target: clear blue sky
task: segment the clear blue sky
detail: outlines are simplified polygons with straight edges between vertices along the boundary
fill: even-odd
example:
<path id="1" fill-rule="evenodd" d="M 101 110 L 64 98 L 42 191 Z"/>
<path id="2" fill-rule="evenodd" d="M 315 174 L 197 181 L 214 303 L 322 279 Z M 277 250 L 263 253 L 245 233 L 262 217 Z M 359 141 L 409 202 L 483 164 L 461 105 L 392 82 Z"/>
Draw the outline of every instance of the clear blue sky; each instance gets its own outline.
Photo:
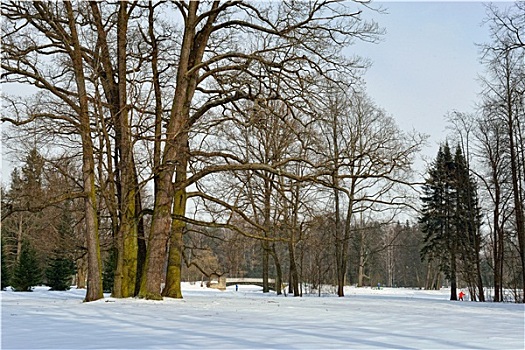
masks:
<path id="1" fill-rule="evenodd" d="M 387 30 L 379 44 L 358 44 L 350 48 L 353 53 L 370 58 L 373 64 L 365 76 L 368 92 L 378 105 L 383 108 L 397 120 L 399 126 L 405 130 L 413 129 L 430 135 L 429 146 L 423 151 L 426 156 L 432 158 L 436 155 L 439 142 L 444 141 L 447 135 L 445 114 L 454 110 L 474 113 L 480 87 L 477 77 L 483 73 L 483 67 L 479 62 L 479 47 L 475 45 L 489 41 L 488 27 L 482 23 L 486 15 L 486 8 L 482 2 L 434 2 L 418 1 L 406 2 L 372 1 L 371 7 L 383 6 L 387 13 L 381 14 L 365 11 L 365 18 L 372 18 Z M 512 4 L 507 2 L 497 2 L 497 7 L 506 7 Z"/>

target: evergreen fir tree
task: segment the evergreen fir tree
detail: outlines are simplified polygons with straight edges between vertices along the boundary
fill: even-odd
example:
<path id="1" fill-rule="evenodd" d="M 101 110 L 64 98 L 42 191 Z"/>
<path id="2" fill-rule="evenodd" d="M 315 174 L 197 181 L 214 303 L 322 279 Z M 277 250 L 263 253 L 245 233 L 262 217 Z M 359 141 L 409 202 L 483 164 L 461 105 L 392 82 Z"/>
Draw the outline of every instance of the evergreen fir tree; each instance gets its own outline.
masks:
<path id="1" fill-rule="evenodd" d="M 43 190 L 44 167 L 45 161 L 41 155 L 36 147 L 30 150 L 26 157 L 24 166 L 22 168 L 22 173 L 25 184 L 25 190 L 28 191 L 28 195 L 32 198 L 40 198 Z"/>
<path id="2" fill-rule="evenodd" d="M 75 265 L 73 261 L 69 258 L 65 257 L 63 253 L 56 251 L 55 253 L 55 257 L 52 258 L 46 270 L 46 277 L 47 281 L 46 285 L 50 286 L 52 291 L 60 291 L 69 290 L 71 285 L 72 280 L 72 276 L 75 272 Z"/>
<path id="3" fill-rule="evenodd" d="M 116 249 L 112 249 L 104 262 L 103 281 L 103 291 L 107 293 L 112 293 L 113 289 L 115 272 L 116 268 L 117 260 L 117 256 Z"/>
<path id="4" fill-rule="evenodd" d="M 49 290 L 69 290 L 72 282 L 72 277 L 76 272 L 76 266 L 71 256 L 70 248 L 67 243 L 73 234 L 73 225 L 74 225 L 71 214 L 71 204 L 69 201 L 64 203 L 59 223 L 57 228 L 59 236 L 57 246 L 53 252 L 53 256 L 50 261 L 46 270 L 47 285 L 52 288 Z"/>
<path id="5" fill-rule="evenodd" d="M 11 279 L 11 286 L 16 291 L 32 291 L 32 287 L 33 287 L 41 283 L 42 275 L 36 256 L 36 252 L 27 242 L 23 242 L 22 248 L 19 260 L 14 269 L 12 278 Z"/>
<path id="6" fill-rule="evenodd" d="M 454 159 L 455 165 L 455 178 L 457 191 L 456 198 L 456 210 L 455 223 L 458 234 L 458 242 L 464 280 L 468 283 L 472 296 L 478 295 L 479 301 L 484 301 L 483 288 L 483 283 L 481 279 L 481 272 L 480 253 L 482 242 L 482 238 L 480 230 L 481 224 L 481 209 L 478 202 L 477 189 L 476 183 L 470 174 L 468 164 L 463 154 L 459 145 L 458 145 Z M 477 286 L 478 292 L 474 292 Z"/>
<path id="7" fill-rule="evenodd" d="M 429 176 L 423 188 L 424 195 L 422 196 L 423 208 L 420 223 L 425 234 L 424 244 L 421 252 L 423 257 L 429 260 L 435 259 L 439 261 L 441 270 L 451 284 L 451 300 L 457 300 L 456 290 L 457 276 L 458 271 L 462 272 L 465 279 L 474 290 L 477 285 L 479 298 L 483 301 L 483 292 L 479 254 L 481 247 L 481 235 L 479 229 L 481 225 L 481 216 L 477 196 L 477 190 L 475 182 L 470 175 L 469 169 L 460 147 L 458 145 L 453 158 L 447 143 L 440 148 L 435 162 L 429 172 Z"/>
<path id="8" fill-rule="evenodd" d="M 68 241 L 73 234 L 73 228 L 74 224 L 71 214 L 71 202 L 68 201 L 63 204 L 63 209 L 61 214 L 60 221 L 57 228 L 59 237 L 57 244 L 48 263 L 45 273 L 46 273 L 46 285 L 52 288 L 49 290 L 69 290 L 71 287 L 72 277 L 76 272 L 76 265 L 72 257 L 71 248 L 68 244 Z"/>
<path id="9" fill-rule="evenodd" d="M 423 257 L 429 260 L 437 260 L 442 271 L 451 284 L 451 300 L 457 300 L 456 285 L 457 233 L 454 221 L 456 202 L 456 188 L 454 178 L 455 166 L 448 143 L 440 147 L 436 160 L 429 171 L 429 175 L 423 188 L 424 195 L 421 198 L 423 202 L 423 214 L 420 218 L 420 222 L 422 226 L 422 230 L 425 234 L 423 247 L 421 252 Z"/>

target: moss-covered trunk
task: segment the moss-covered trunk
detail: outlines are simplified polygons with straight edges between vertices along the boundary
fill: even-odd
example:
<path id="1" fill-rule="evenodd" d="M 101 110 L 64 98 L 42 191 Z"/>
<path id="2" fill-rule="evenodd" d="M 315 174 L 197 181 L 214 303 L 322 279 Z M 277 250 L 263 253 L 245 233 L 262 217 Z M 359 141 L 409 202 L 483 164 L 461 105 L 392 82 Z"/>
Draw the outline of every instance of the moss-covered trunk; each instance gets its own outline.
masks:
<path id="1" fill-rule="evenodd" d="M 91 129 L 89 115 L 88 98 L 87 94 L 82 55 L 82 51 L 76 27 L 75 17 L 71 3 L 64 3 L 67 13 L 70 36 L 72 43 L 72 47 L 69 52 L 72 62 L 76 83 L 78 95 L 79 105 L 78 113 L 80 133 L 82 145 L 82 167 L 84 194 L 86 239 L 88 256 L 88 264 L 87 289 L 85 301 L 93 301 L 103 298 L 102 277 L 102 266 L 100 252 L 100 245 L 99 241 L 97 200 L 95 188 L 95 169 L 93 145 L 91 135 Z"/>
<path id="2" fill-rule="evenodd" d="M 188 136 L 185 132 L 177 139 L 178 146 L 179 162 L 176 169 L 176 177 L 174 186 L 175 190 L 173 205 L 173 218 L 169 242 L 168 263 L 167 265 L 165 286 L 162 292 L 163 296 L 174 298 L 182 298 L 181 283 L 182 254 L 183 244 L 183 235 L 185 227 L 185 223 L 181 218 L 185 215 L 187 198 L 186 189 L 182 183 L 186 180 L 188 149 Z"/>
<path id="3" fill-rule="evenodd" d="M 182 234 L 183 225 L 174 221 L 175 227 L 171 230 L 172 219 L 171 210 L 176 196 L 172 181 L 176 165 L 178 174 L 187 159 L 188 155 L 180 152 L 187 146 L 187 136 L 191 127 L 190 122 L 190 109 L 198 82 L 199 70 L 194 68 L 201 64 L 214 23 L 220 11 L 216 11 L 219 5 L 219 1 L 213 3 L 205 24 L 201 26 L 202 22 L 197 13 L 200 2 L 192 1 L 188 3 L 187 14 L 184 20 L 183 36 L 177 68 L 176 85 L 165 136 L 165 145 L 160 163 L 155 172 L 156 182 L 154 212 L 149 236 L 145 263 L 139 296 L 148 299 L 161 299 L 160 287 L 162 280 L 163 268 L 166 256 L 166 249 L 169 236 L 176 231 L 178 236 Z M 179 203 L 173 207 L 180 215 L 185 209 L 187 195 L 179 193 L 177 199 Z M 171 264 L 175 265 L 181 259 L 174 256 Z M 182 239 L 181 236 L 173 240 L 173 244 Z M 176 191 L 186 191 L 177 185 Z"/>
<path id="4" fill-rule="evenodd" d="M 172 171 L 166 169 L 159 173 L 159 189 L 155 196 L 154 211 L 148 241 L 146 257 L 140 286 L 139 297 L 154 300 L 162 300 L 161 287 L 164 263 L 166 255 L 166 250 L 171 224 L 171 208 L 173 196 L 171 193 L 171 181 Z"/>
<path id="5" fill-rule="evenodd" d="M 115 145 L 113 158 L 115 163 L 115 180 L 119 213 L 116 237 L 117 261 L 112 297 L 129 297 L 135 295 L 137 270 L 137 253 L 138 249 L 137 236 L 137 219 L 136 202 L 138 187 L 138 181 L 136 175 L 129 117 L 129 107 L 127 101 L 127 35 L 129 16 L 127 2 L 120 2 L 116 19 L 116 28 L 117 32 L 116 41 L 117 48 L 116 69 L 110 53 L 105 26 L 97 2 L 90 2 L 90 6 L 97 31 L 98 43 L 100 47 L 97 58 L 100 62 L 104 74 L 99 74 L 104 89 L 104 93 L 112 119 L 115 132 Z"/>

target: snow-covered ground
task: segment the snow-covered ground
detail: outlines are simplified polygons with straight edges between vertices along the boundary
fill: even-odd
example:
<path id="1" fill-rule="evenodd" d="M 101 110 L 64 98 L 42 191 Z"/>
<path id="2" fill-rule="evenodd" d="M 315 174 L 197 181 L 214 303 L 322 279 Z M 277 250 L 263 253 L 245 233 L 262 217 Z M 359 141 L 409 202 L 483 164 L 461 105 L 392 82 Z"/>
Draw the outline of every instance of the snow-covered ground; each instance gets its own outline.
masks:
<path id="1" fill-rule="evenodd" d="M 333 296 L 295 298 L 262 293 L 258 287 L 250 286 L 229 287 L 226 291 L 202 288 L 198 285 L 184 284 L 184 300 L 149 301 L 134 299 L 106 299 L 89 303 L 82 303 L 85 291 L 73 289 L 66 292 L 50 292 L 43 286 L 30 293 L 1 292 L 1 349 L 252 349 L 256 348 L 279 349 L 496 349 L 525 349 L 524 326 L 525 309 L 523 304 L 508 304 L 456 302 L 447 301 L 449 290 L 429 291 L 384 288 L 380 290 L 348 288 L 344 299 Z"/>

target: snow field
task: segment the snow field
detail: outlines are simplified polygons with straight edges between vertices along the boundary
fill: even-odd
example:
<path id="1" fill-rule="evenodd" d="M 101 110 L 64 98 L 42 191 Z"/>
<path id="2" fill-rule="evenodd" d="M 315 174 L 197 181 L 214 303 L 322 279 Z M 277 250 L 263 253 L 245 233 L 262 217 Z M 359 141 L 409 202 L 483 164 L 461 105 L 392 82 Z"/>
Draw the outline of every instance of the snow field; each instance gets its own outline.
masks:
<path id="1" fill-rule="evenodd" d="M 185 283 L 183 289 L 184 299 L 167 299 L 160 301 L 110 298 L 83 304 L 84 290 L 73 290 L 65 292 L 49 292 L 46 287 L 39 287 L 32 293 L 0 292 L 2 309 L 2 349 L 285 349 L 524 349 L 524 305 L 448 301 L 448 290 L 436 291 L 425 291 L 405 289 L 346 288 L 344 299 L 333 296 L 295 298 L 262 293 L 260 287 L 240 285 L 236 293 L 234 285 L 223 292 Z"/>

